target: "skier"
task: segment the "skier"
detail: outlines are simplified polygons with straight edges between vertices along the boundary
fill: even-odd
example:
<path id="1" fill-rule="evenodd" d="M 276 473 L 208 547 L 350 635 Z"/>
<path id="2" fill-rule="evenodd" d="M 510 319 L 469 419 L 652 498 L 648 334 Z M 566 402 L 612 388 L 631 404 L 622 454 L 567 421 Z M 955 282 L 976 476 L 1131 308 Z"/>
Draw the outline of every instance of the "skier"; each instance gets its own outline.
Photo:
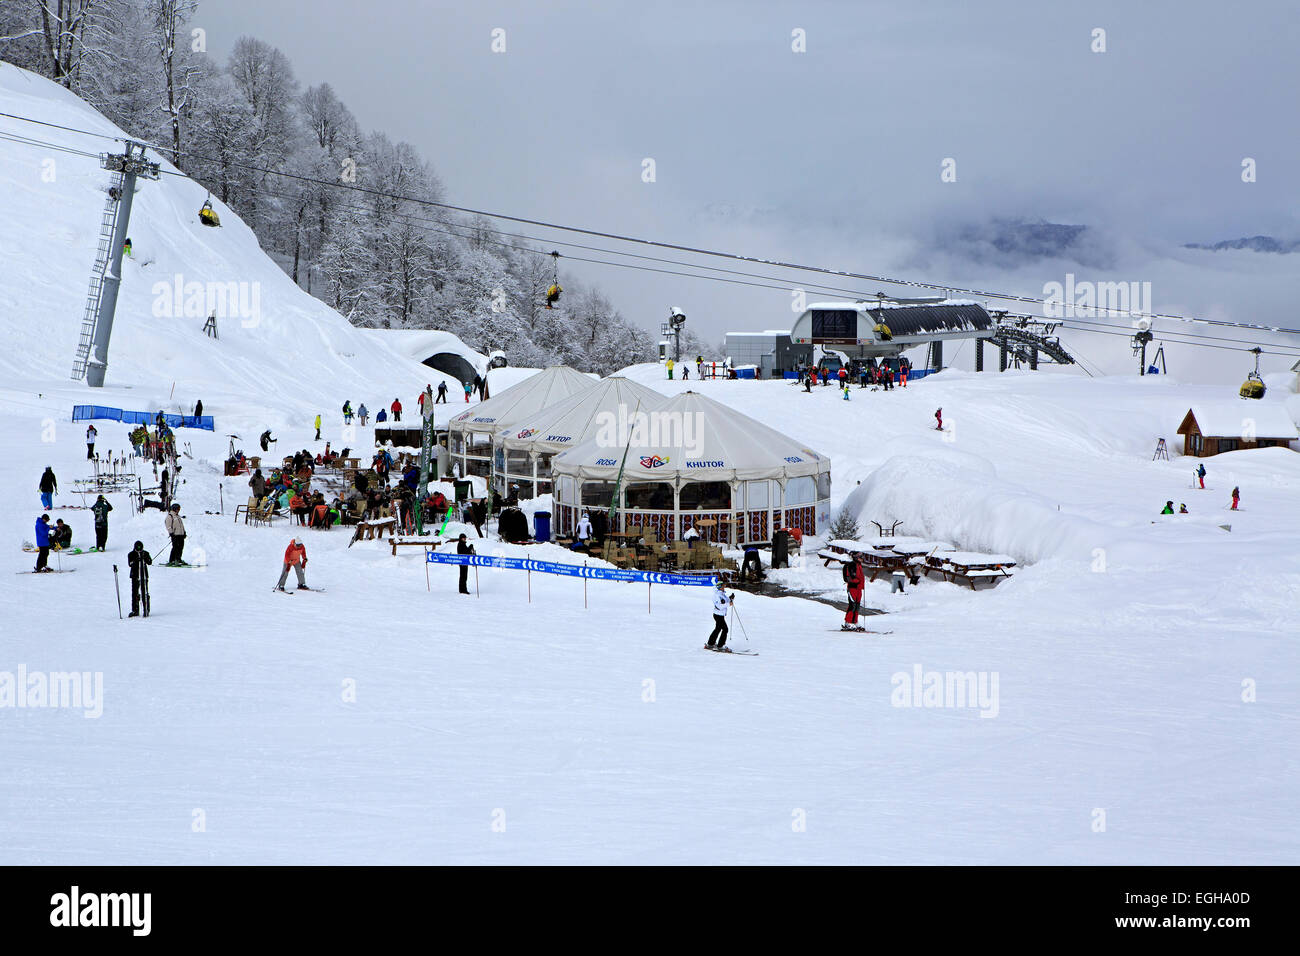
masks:
<path id="1" fill-rule="evenodd" d="M 849 386 L 846 382 L 842 384 L 842 395 L 844 401 L 850 401 L 850 390 Z"/>
<path id="2" fill-rule="evenodd" d="M 322 422 L 321 419 L 321 415 L 318 413 L 315 417 L 314 421 L 315 431 L 315 440 L 320 440 L 321 436 L 320 431 Z"/>
<path id="3" fill-rule="evenodd" d="M 427 406 L 431 406 L 433 400 L 432 385 L 427 383 L 426 390 L 419 395 L 418 402 L 422 415 L 427 416 L 426 410 Z"/>
<path id="4" fill-rule="evenodd" d="M 47 565 L 50 545 L 50 531 L 48 514 L 42 514 L 35 523 L 35 533 L 38 555 L 34 572 L 41 572 L 50 570 Z"/>
<path id="5" fill-rule="evenodd" d="M 885 391 L 893 390 L 893 375 L 887 363 L 881 362 L 882 382 Z"/>
<path id="6" fill-rule="evenodd" d="M 715 587 L 713 593 L 713 616 L 715 624 L 706 644 L 706 649 L 717 651 L 728 651 L 725 647 L 728 630 L 726 616 L 734 600 L 733 596 L 726 594 L 725 584 L 720 577 L 715 582 Z"/>
<path id="7" fill-rule="evenodd" d="M 852 556 L 852 560 L 844 564 L 842 568 L 842 576 L 848 591 L 848 605 L 842 630 L 862 630 L 858 622 L 858 617 L 865 581 L 865 577 L 861 562 L 861 555 L 855 552 Z"/>
<path id="8" fill-rule="evenodd" d="M 809 370 L 805 370 L 803 377 L 804 382 L 805 392 L 810 393 L 812 387 L 815 383 L 815 374 Z"/>
<path id="9" fill-rule="evenodd" d="M 936 426 L 936 430 L 943 431 L 942 416 L 942 408 L 940 407 L 935 411 Z"/>
<path id="10" fill-rule="evenodd" d="M 1207 473 L 1203 462 L 1199 464 L 1195 474 L 1199 482 L 1199 486 L 1202 491 L 1206 488 L 1204 483 L 1206 474 Z"/>
<path id="11" fill-rule="evenodd" d="M 91 509 L 93 513 L 96 538 L 95 550 L 103 552 L 106 547 L 108 532 L 108 513 L 113 510 L 113 506 L 105 499 L 104 495 L 100 494 Z"/>
<path id="12" fill-rule="evenodd" d="M 435 399 L 435 403 L 447 403 L 447 385 L 445 380 L 441 380 L 437 388 L 437 394 Z"/>
<path id="13" fill-rule="evenodd" d="M 393 422 L 401 422 L 401 417 L 402 406 L 399 399 L 396 397 L 390 407 L 393 417 Z"/>
<path id="14" fill-rule="evenodd" d="M 688 364 L 688 366 L 683 366 L 682 371 L 682 380 L 689 380 L 689 373 L 690 369 Z"/>
<path id="15" fill-rule="evenodd" d="M 350 400 L 345 400 L 342 407 L 342 412 L 345 424 L 346 425 L 350 425 L 353 417 L 353 413 Z"/>
<path id="16" fill-rule="evenodd" d="M 868 368 L 865 364 L 859 367 L 859 376 L 860 388 L 863 389 L 867 388 L 869 383 L 869 372 Z"/>
<path id="17" fill-rule="evenodd" d="M 1232 497 L 1231 510 L 1238 510 L 1240 495 L 1239 487 L 1235 486 L 1232 491 L 1231 496 Z"/>
<path id="18" fill-rule="evenodd" d="M 462 555 L 469 554 L 471 555 L 476 553 L 473 545 L 468 543 L 466 534 L 462 533 L 458 537 L 457 553 Z M 467 583 L 469 566 L 466 564 L 460 566 L 459 579 L 459 593 L 464 594 L 469 594 Z"/>
<path id="19" fill-rule="evenodd" d="M 467 381 L 463 383 L 465 402 L 469 404 L 473 388 L 473 382 Z"/>
<path id="20" fill-rule="evenodd" d="M 387 413 L 382 407 L 375 416 L 376 425 L 387 422 Z"/>
<path id="21" fill-rule="evenodd" d="M 1161 510 L 1161 515 L 1170 515 L 1175 513 L 1173 508 L 1173 504 L 1172 500 L 1167 501 L 1162 511 Z"/>
<path id="22" fill-rule="evenodd" d="M 286 590 L 284 586 L 291 568 L 296 572 L 298 590 L 311 590 L 306 584 L 304 571 L 307 560 L 305 545 L 299 542 L 297 538 L 293 538 L 286 549 L 282 571 L 276 589 L 282 592 Z"/>
<path id="23" fill-rule="evenodd" d="M 152 562 L 151 554 L 145 550 L 142 542 L 137 540 L 127 557 L 131 587 L 131 611 L 129 617 L 140 616 L 141 605 L 143 605 L 144 615 L 149 616 L 148 569 Z"/>
<path id="24" fill-rule="evenodd" d="M 52 508 L 52 496 L 58 492 L 57 483 L 57 479 L 49 465 L 39 480 L 39 488 L 43 509 L 48 510 Z"/>
<path id="25" fill-rule="evenodd" d="M 182 558 L 186 535 L 185 527 L 180 512 L 180 505 L 172 503 L 165 519 L 165 528 L 170 538 L 172 546 L 167 566 L 176 567 L 185 567 L 189 566 Z"/>
<path id="26" fill-rule="evenodd" d="M 262 451 L 267 452 L 270 441 L 271 442 L 276 440 L 272 438 L 271 430 L 267 428 L 261 435 L 259 440 Z"/>
<path id="27" fill-rule="evenodd" d="M 160 495 L 164 508 L 169 507 L 172 488 L 172 483 L 169 470 L 165 467 L 161 473 L 160 486 Z"/>
<path id="28" fill-rule="evenodd" d="M 673 380 L 674 366 L 674 362 L 671 358 L 666 361 L 667 376 L 669 380 Z"/>
<path id="29" fill-rule="evenodd" d="M 54 550 L 67 550 L 71 548 L 72 536 L 71 528 L 61 519 L 57 519 L 56 526 L 50 531 L 50 544 Z"/>
<path id="30" fill-rule="evenodd" d="M 586 546 L 593 534 L 593 527 L 588 513 L 583 512 L 576 529 L 576 537 L 582 545 Z"/>
<path id="31" fill-rule="evenodd" d="M 197 420 L 202 417 L 203 404 L 201 400 L 197 400 L 194 409 L 194 418 Z"/>
<path id="32" fill-rule="evenodd" d="M 842 365 L 837 374 L 839 385 L 842 389 L 847 387 L 848 372 Z"/>
<path id="33" fill-rule="evenodd" d="M 125 239 L 123 246 L 123 253 L 128 259 L 133 257 L 132 243 L 129 237 Z"/>
<path id="34" fill-rule="evenodd" d="M 1189 514 L 1187 507 L 1185 503 L 1180 503 L 1179 510 L 1178 514 Z"/>
<path id="35" fill-rule="evenodd" d="M 900 379 L 902 387 L 906 388 L 908 377 L 910 370 L 910 362 L 903 358 L 900 362 Z"/>
<path id="36" fill-rule="evenodd" d="M 88 426 L 86 434 L 87 454 L 87 460 L 94 460 L 94 447 L 97 435 L 97 431 L 93 425 Z"/>
<path id="37" fill-rule="evenodd" d="M 368 409 L 363 402 L 358 408 L 356 413 L 360 419 L 360 423 L 363 427 L 366 426 L 369 414 Z"/>

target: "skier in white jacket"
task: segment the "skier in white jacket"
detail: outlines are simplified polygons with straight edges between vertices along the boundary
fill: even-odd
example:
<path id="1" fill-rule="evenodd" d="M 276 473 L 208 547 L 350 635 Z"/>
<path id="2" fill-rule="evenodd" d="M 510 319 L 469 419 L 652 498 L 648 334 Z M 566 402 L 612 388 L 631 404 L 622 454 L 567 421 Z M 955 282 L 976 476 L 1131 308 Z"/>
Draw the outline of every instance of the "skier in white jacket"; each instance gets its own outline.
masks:
<path id="1" fill-rule="evenodd" d="M 165 520 L 165 527 L 171 541 L 172 546 L 168 562 L 168 566 L 187 566 L 182 557 L 185 541 L 186 533 L 179 504 L 172 504 Z"/>
<path id="2" fill-rule="evenodd" d="M 593 528 L 588 514 L 584 512 L 581 517 L 576 529 L 577 538 L 585 545 L 593 534 Z"/>
<path id="3" fill-rule="evenodd" d="M 721 651 L 726 650 L 725 645 L 728 632 L 726 617 L 734 598 L 726 592 L 724 582 L 719 578 L 715 583 L 715 587 L 713 591 L 713 614 L 715 625 L 706 645 L 706 649 Z"/>

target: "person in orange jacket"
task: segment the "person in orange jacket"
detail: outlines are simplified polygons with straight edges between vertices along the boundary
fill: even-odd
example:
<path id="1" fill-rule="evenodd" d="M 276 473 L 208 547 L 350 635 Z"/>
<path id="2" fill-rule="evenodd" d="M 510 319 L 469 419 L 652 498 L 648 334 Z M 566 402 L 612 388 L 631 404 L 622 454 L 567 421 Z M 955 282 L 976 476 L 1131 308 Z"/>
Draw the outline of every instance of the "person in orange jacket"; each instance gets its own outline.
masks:
<path id="1" fill-rule="evenodd" d="M 307 559 L 305 546 L 295 538 L 290 541 L 285 551 L 283 569 L 275 590 L 285 591 L 285 584 L 291 567 L 296 572 L 297 584 L 299 590 L 310 590 L 305 581 L 305 576 L 304 572 Z"/>
<path id="2" fill-rule="evenodd" d="M 399 399 L 395 398 L 390 407 L 393 415 L 393 420 L 400 423 L 401 417 L 402 406 Z"/>
<path id="3" fill-rule="evenodd" d="M 307 517 L 310 512 L 310 508 L 299 493 L 295 493 L 291 498 L 289 504 L 291 514 L 297 516 L 299 525 L 305 525 Z"/>

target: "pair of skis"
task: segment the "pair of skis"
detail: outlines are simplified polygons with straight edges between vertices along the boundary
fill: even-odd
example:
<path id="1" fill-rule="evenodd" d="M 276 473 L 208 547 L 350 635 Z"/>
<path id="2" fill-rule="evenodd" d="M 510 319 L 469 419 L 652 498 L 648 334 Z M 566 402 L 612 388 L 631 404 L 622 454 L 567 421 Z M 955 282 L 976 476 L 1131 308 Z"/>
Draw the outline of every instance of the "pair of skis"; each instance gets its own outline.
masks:
<path id="1" fill-rule="evenodd" d="M 758 656 L 758 652 L 750 649 L 738 649 L 724 646 L 720 647 L 712 647 L 705 644 L 704 649 L 712 652 L 730 654 L 742 656 Z"/>

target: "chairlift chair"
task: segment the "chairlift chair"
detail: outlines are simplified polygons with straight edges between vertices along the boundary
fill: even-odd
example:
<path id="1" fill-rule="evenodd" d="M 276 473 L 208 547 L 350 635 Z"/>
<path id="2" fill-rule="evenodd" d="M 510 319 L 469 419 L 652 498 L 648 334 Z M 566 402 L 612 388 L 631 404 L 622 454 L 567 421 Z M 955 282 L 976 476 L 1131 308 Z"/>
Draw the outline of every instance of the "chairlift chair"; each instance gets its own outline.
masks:
<path id="1" fill-rule="evenodd" d="M 206 226 L 217 227 L 221 225 L 219 216 L 213 208 L 210 197 L 204 201 L 204 202 L 198 214 L 201 223 Z"/>
<path id="2" fill-rule="evenodd" d="M 1259 363 L 1261 350 L 1258 346 L 1250 350 L 1255 354 L 1255 367 L 1248 375 L 1247 379 L 1242 385 L 1238 394 L 1244 399 L 1263 399 L 1266 389 L 1259 371 Z"/>

